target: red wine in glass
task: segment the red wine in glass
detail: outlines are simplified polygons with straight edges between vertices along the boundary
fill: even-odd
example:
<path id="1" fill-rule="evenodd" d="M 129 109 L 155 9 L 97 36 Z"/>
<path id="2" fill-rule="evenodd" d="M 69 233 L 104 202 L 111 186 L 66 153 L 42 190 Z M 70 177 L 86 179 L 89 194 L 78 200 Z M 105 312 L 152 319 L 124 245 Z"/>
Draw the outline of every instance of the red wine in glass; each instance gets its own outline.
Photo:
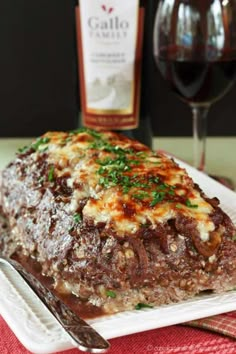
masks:
<path id="1" fill-rule="evenodd" d="M 200 170 L 204 170 L 205 164 L 206 117 L 211 104 L 222 98 L 231 88 L 236 80 L 236 0 L 159 0 L 154 27 L 154 54 L 157 65 L 162 75 L 174 92 L 184 101 L 190 105 L 193 115 L 194 159 L 194 165 Z"/>
<path id="2" fill-rule="evenodd" d="M 169 84 L 172 90 L 183 100 L 191 104 L 212 104 L 226 94 L 230 90 L 236 79 L 236 60 L 222 60 L 210 62 L 204 61 L 189 61 L 167 60 L 157 56 L 156 60 L 158 67 L 162 75 Z"/>

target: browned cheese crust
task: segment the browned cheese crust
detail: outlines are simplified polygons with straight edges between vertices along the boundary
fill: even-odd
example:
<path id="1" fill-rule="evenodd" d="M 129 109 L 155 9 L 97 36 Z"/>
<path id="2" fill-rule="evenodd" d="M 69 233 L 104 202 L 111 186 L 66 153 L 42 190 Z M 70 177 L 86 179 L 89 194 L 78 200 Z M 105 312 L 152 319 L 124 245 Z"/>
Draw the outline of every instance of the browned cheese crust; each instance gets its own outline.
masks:
<path id="1" fill-rule="evenodd" d="M 51 132 L 47 133 L 22 150 L 14 161 L 7 166 L 2 175 L 2 205 L 3 211 L 10 225 L 11 234 L 3 236 L 1 242 L 7 256 L 17 252 L 33 258 L 42 265 L 42 273 L 54 279 L 54 288 L 61 293 L 73 293 L 86 304 L 93 304 L 108 313 L 132 309 L 139 303 L 158 305 L 179 301 L 193 296 L 205 290 L 219 292 L 231 289 L 236 285 L 236 244 L 234 240 L 235 229 L 229 217 L 219 208 L 217 199 L 208 199 L 182 168 L 166 156 L 152 152 L 146 146 L 114 133 L 98 133 L 88 129 L 75 132 Z"/>

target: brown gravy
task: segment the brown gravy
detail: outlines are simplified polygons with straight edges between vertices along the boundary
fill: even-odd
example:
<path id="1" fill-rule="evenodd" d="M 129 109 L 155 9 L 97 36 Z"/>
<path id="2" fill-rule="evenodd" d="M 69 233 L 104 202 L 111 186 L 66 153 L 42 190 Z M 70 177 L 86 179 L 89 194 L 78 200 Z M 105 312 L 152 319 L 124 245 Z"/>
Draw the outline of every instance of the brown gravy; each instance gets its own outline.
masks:
<path id="1" fill-rule="evenodd" d="M 26 270 L 32 274 L 45 286 L 57 297 L 64 303 L 74 312 L 80 317 L 84 319 L 90 319 L 98 317 L 105 315 L 103 311 L 99 308 L 91 304 L 91 305 L 81 301 L 79 298 L 72 294 L 66 295 L 68 294 L 62 294 L 56 291 L 53 286 L 53 279 L 49 277 L 43 276 L 41 273 L 41 266 L 38 262 L 33 259 L 29 257 L 22 256 L 15 253 L 12 258 L 20 263 Z"/>

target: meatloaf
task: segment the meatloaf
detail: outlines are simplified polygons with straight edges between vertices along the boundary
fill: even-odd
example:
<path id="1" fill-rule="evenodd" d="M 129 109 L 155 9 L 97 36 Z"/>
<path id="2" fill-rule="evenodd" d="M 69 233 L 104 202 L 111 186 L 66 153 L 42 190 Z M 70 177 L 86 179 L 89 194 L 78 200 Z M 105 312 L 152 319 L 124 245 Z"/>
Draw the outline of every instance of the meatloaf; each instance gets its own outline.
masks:
<path id="1" fill-rule="evenodd" d="M 52 278 L 54 289 L 61 294 L 73 294 L 85 305 L 92 305 L 99 308 L 105 313 L 113 313 L 141 306 L 155 306 L 183 300 L 194 296 L 206 290 L 221 292 L 234 288 L 236 284 L 236 256 L 235 227 L 228 216 L 222 211 L 216 198 L 209 199 L 200 188 L 176 162 L 163 154 L 154 152 L 138 142 L 112 132 L 97 132 L 87 129 L 68 132 L 49 132 L 19 151 L 15 160 L 6 167 L 2 174 L 1 202 L 3 212 L 10 226 L 10 233 L 5 233 L 1 240 L 3 251 L 6 255 L 20 254 L 41 264 L 41 273 Z"/>

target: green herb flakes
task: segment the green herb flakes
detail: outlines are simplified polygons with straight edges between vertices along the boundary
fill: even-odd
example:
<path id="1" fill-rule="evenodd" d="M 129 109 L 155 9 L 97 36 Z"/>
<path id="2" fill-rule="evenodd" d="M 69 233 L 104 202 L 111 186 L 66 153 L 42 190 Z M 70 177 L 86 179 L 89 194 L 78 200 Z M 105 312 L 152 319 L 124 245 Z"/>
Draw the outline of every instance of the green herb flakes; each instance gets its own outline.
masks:
<path id="1" fill-rule="evenodd" d="M 156 192 L 152 192 L 153 199 L 150 204 L 151 207 L 153 207 L 160 202 L 164 200 L 166 194 L 165 192 L 161 192 L 155 191 Z"/>
<path id="2" fill-rule="evenodd" d="M 151 183 L 152 182 L 156 184 L 159 184 L 160 183 L 160 179 L 161 178 L 157 177 L 153 176 L 155 177 L 151 177 L 150 181 L 151 179 Z"/>
<path id="3" fill-rule="evenodd" d="M 51 140 L 47 137 L 42 137 L 44 138 L 38 138 L 35 143 L 34 142 L 31 146 L 35 151 L 39 150 L 40 146 L 48 143 Z"/>
<path id="4" fill-rule="evenodd" d="M 131 154 L 133 151 L 130 149 L 126 149 L 120 148 L 120 147 L 116 145 L 112 145 L 105 140 L 101 139 L 97 140 L 96 140 L 89 145 L 89 148 L 102 150 L 120 155 Z"/>
<path id="5" fill-rule="evenodd" d="M 28 150 L 33 149 L 35 151 L 39 151 L 37 150 L 44 151 L 45 151 L 49 148 L 46 146 L 43 147 L 41 146 L 46 144 L 51 140 L 47 137 L 42 137 L 44 138 L 38 138 L 35 142 L 30 145 L 26 146 L 23 147 L 18 149 L 18 152 L 22 154 L 27 152 Z"/>
<path id="6" fill-rule="evenodd" d="M 178 203 L 174 206 L 178 209 L 181 209 L 182 207 L 183 206 L 179 203 Z"/>
<path id="7" fill-rule="evenodd" d="M 76 223 L 76 224 L 81 222 L 82 219 L 80 214 L 76 213 L 73 215 L 74 222 Z"/>
<path id="8" fill-rule="evenodd" d="M 53 165 L 52 165 L 49 170 L 48 176 L 48 180 L 49 182 L 53 182 L 54 180 L 54 169 L 55 169 Z"/>
<path id="9" fill-rule="evenodd" d="M 115 292 L 111 290 L 107 290 L 106 292 L 106 296 L 112 298 L 116 298 L 116 293 Z"/>
<path id="10" fill-rule="evenodd" d="M 196 204 L 192 204 L 190 200 L 188 198 L 185 203 L 187 207 L 192 208 L 198 208 L 198 205 Z"/>
<path id="11" fill-rule="evenodd" d="M 102 135 L 102 134 L 94 130 L 87 128 L 83 127 L 85 128 L 81 128 L 73 130 L 69 132 L 69 135 L 74 135 L 79 134 L 85 132 L 87 133 L 96 139 L 100 139 Z"/>
<path id="12" fill-rule="evenodd" d="M 141 190 L 139 193 L 135 194 L 133 194 L 133 198 L 140 200 L 143 200 L 149 197 L 149 193 L 146 192 Z"/>
<path id="13" fill-rule="evenodd" d="M 153 306 L 148 304 L 142 303 L 138 303 L 135 307 L 136 310 L 140 310 L 144 308 L 153 308 Z"/>
<path id="14" fill-rule="evenodd" d="M 38 180 L 39 183 L 42 184 L 44 182 L 45 178 L 44 176 L 40 176 Z"/>
<path id="15" fill-rule="evenodd" d="M 27 152 L 30 148 L 30 146 L 25 146 L 23 147 L 18 149 L 18 151 L 19 153 L 23 153 Z"/>

